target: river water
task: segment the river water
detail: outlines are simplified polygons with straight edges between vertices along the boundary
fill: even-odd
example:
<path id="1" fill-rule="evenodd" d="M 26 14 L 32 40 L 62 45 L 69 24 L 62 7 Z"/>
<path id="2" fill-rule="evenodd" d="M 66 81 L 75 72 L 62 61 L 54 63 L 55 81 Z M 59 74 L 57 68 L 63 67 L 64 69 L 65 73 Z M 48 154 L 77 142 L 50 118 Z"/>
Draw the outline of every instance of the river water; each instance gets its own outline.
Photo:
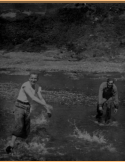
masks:
<path id="1" fill-rule="evenodd" d="M 28 138 L 25 140 L 18 139 L 16 143 L 15 148 L 13 154 L 7 155 L 5 151 L 6 146 L 10 139 L 14 123 L 13 108 L 14 103 L 20 87 L 23 82 L 27 81 L 28 76 L 12 75 L 0 74 L 0 143 L 0 160 L 7 160 L 11 161 L 16 160 L 26 160 L 63 161 L 109 161 L 125 161 L 125 103 L 124 74 L 112 73 L 101 74 L 95 73 L 91 74 L 87 73 L 81 73 L 47 72 L 42 72 L 39 79 L 39 83 L 42 87 L 43 91 L 43 95 L 47 102 L 54 107 L 51 119 L 47 118 L 46 114 L 40 106 L 35 104 L 33 110 L 31 114 L 31 132 Z M 96 110 L 96 106 L 98 91 L 100 84 L 109 76 L 115 77 L 115 82 L 118 88 L 120 104 L 118 113 L 115 115 L 112 111 L 112 116 L 113 122 L 109 125 L 99 126 L 95 121 Z"/>

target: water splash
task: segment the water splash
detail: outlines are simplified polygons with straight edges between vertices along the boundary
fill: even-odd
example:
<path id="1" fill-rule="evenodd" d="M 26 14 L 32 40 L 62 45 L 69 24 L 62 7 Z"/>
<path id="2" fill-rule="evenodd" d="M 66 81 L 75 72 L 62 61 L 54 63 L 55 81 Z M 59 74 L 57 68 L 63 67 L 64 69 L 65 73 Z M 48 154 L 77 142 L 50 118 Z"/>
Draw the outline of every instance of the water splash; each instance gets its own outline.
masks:
<path id="1" fill-rule="evenodd" d="M 112 144 L 108 145 L 107 145 L 100 148 L 100 150 L 103 150 L 101 151 L 106 150 L 107 150 L 111 152 L 112 153 L 116 152 L 116 148 L 112 146 Z"/>
<path id="2" fill-rule="evenodd" d="M 26 140 L 21 139 L 17 139 L 15 145 L 14 151 L 13 154 L 13 158 L 24 159 L 25 161 L 26 157 L 30 160 L 34 159 L 38 160 L 42 158 L 41 156 L 48 154 L 49 154 L 48 149 L 47 147 L 46 149 L 46 145 L 49 140 L 49 136 L 46 131 L 46 129 L 42 126 L 48 123 L 48 119 L 47 121 L 45 114 L 41 114 L 41 115 L 31 120 L 32 125 L 30 134 Z M 10 137 L 8 139 L 7 137 L 7 142 L 8 143 L 4 144 L 4 151 L 9 144 L 11 140 L 11 137 Z"/>
<path id="3" fill-rule="evenodd" d="M 75 120 L 74 123 L 71 123 L 69 120 L 70 124 L 71 124 L 75 127 L 73 135 L 70 136 L 77 138 L 75 139 L 78 139 L 83 140 L 89 142 L 88 144 L 87 142 L 87 149 L 93 150 L 93 147 L 95 150 L 98 146 L 98 150 L 103 151 L 107 150 L 108 151 L 112 153 L 116 152 L 117 151 L 116 149 L 113 145 L 108 143 L 107 145 L 107 140 L 105 139 L 103 134 L 101 133 L 103 132 L 98 131 L 94 131 L 92 135 L 90 135 L 87 131 L 83 130 L 85 131 L 81 131 L 76 125 Z M 76 150 L 77 149 L 81 150 L 84 145 L 80 146 L 77 148 L 76 146 Z M 91 145 L 93 143 L 97 144 L 95 145 Z M 89 144 L 90 142 L 90 145 Z"/>
<path id="4" fill-rule="evenodd" d="M 93 132 L 93 135 L 91 135 L 86 131 L 85 130 L 83 131 L 80 130 L 76 127 L 74 131 L 74 137 L 78 138 L 83 139 L 86 141 L 91 142 L 95 142 L 101 144 L 105 144 L 106 142 L 106 140 L 103 135 L 99 132 Z"/>
<path id="5" fill-rule="evenodd" d="M 93 134 L 91 135 L 86 131 L 85 130 L 81 131 L 76 125 L 74 121 L 74 124 L 70 122 L 70 123 L 74 125 L 75 129 L 74 128 L 74 133 L 75 134 L 71 135 L 77 138 L 82 139 L 89 142 L 95 142 L 99 144 L 105 144 L 107 142 L 105 138 L 104 139 L 104 135 L 102 135 L 102 133 L 98 131 L 93 132 Z"/>
<path id="6" fill-rule="evenodd" d="M 48 122 L 48 121 L 44 113 L 43 113 L 39 116 L 38 116 L 35 118 L 31 120 L 31 124 L 36 125 L 41 125 L 49 123 Z"/>
<path id="7" fill-rule="evenodd" d="M 33 141 L 35 142 L 30 142 L 29 144 L 25 144 L 25 148 L 27 148 L 30 152 L 34 152 L 41 153 L 43 154 L 41 155 L 46 154 L 48 153 L 46 146 L 45 148 L 45 143 L 40 143 Z"/>
<path id="8" fill-rule="evenodd" d="M 108 126 L 113 127 L 118 127 L 118 125 L 119 125 L 117 121 L 113 121 L 107 124 L 105 123 L 99 123 L 98 121 L 94 121 L 94 123 L 100 125 L 98 126 L 110 127 Z"/>
<path id="9" fill-rule="evenodd" d="M 46 148 L 46 144 L 45 140 L 43 143 L 42 139 L 43 138 L 41 138 L 37 136 L 38 137 L 33 138 L 29 143 L 25 142 L 27 141 L 17 140 L 15 144 L 15 148 L 13 154 L 13 158 L 24 159 L 26 159 L 26 156 L 29 160 L 34 159 L 38 160 L 42 157 L 47 154 L 49 154 L 48 148 Z"/>

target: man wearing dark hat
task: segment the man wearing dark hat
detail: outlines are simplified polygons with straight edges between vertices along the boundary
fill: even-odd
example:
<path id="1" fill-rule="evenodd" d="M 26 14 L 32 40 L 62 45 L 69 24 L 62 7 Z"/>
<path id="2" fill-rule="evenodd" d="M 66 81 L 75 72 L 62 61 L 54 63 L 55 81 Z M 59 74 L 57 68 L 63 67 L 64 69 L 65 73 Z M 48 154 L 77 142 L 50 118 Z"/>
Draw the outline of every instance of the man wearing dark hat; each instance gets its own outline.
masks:
<path id="1" fill-rule="evenodd" d="M 106 124 L 110 123 L 111 117 L 111 110 L 114 109 L 114 112 L 117 113 L 118 107 L 118 93 L 116 85 L 114 83 L 114 79 L 110 78 L 109 79 L 108 77 L 107 82 L 103 82 L 100 86 L 99 91 L 99 95 L 97 107 L 97 113 L 96 118 L 99 123 L 106 122 L 104 123 L 108 123 Z M 106 110 L 106 112 L 104 116 L 104 120 L 103 122 L 103 118 L 104 110 Z"/>

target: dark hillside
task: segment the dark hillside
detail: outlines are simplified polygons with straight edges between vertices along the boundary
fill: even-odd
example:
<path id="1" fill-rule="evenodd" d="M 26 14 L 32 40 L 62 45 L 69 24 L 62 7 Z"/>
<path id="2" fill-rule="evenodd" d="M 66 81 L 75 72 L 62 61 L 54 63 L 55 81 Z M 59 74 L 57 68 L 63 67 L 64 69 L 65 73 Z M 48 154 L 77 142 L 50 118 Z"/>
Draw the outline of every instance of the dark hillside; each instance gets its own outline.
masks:
<path id="1" fill-rule="evenodd" d="M 40 14 L 33 12 L 29 15 L 25 15 L 25 17 L 21 18 L 21 12 L 27 9 L 27 6 L 25 5 L 20 6 L 19 4 L 13 5 L 18 11 L 16 14 L 16 19 L 0 18 L 0 46 L 1 50 L 22 51 L 35 52 L 39 52 L 43 50 L 47 50 L 48 46 L 59 48 L 61 52 L 70 51 L 70 58 L 76 58 L 79 60 L 83 59 L 87 57 L 98 57 L 107 56 L 112 58 L 120 55 L 124 55 L 125 51 L 125 4 L 118 3 L 110 4 L 97 4 L 71 3 L 69 4 L 60 4 L 56 5 L 52 4 L 44 5 L 46 4 L 41 5 L 41 11 L 46 9 L 46 12 L 44 14 Z M 35 4 L 34 10 L 40 9 L 40 5 Z M 29 7 L 30 11 L 33 7 L 30 3 Z"/>

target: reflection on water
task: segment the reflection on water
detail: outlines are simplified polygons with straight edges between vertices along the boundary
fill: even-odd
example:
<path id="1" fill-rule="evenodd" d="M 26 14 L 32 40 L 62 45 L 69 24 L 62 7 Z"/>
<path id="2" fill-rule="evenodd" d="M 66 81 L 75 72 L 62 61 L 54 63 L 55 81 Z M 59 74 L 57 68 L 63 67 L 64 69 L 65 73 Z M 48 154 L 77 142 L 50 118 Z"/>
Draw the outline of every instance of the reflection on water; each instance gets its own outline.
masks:
<path id="1" fill-rule="evenodd" d="M 120 103 L 120 107 L 117 115 L 112 112 L 113 123 L 106 125 L 98 125 L 96 122 L 94 117 L 96 112 L 96 99 L 98 94 L 98 90 L 100 83 L 106 79 L 106 73 L 104 76 L 97 74 L 90 75 L 86 74 L 78 73 L 73 74 L 67 73 L 49 73 L 40 75 L 39 82 L 42 86 L 44 96 L 47 102 L 53 105 L 54 109 L 50 120 L 47 116 L 45 111 L 43 111 L 41 107 L 37 105 L 32 109 L 31 118 L 31 132 L 29 136 L 26 140 L 18 139 L 16 142 L 15 148 L 13 154 L 9 155 L 5 154 L 5 148 L 10 139 L 11 131 L 13 127 L 14 120 L 13 115 L 13 105 L 19 88 L 21 84 L 27 80 L 27 76 L 17 76 L 1 75 L 0 92 L 0 160 L 21 160 L 60 161 L 91 161 L 96 161 L 100 160 L 105 161 L 113 161 L 111 160 L 124 161 L 125 159 L 125 139 L 124 141 L 125 133 L 125 108 L 124 110 L 125 102 L 125 97 L 123 73 L 120 80 L 120 74 L 115 75 L 116 80 L 116 84 L 118 88 L 119 92 Z"/>

